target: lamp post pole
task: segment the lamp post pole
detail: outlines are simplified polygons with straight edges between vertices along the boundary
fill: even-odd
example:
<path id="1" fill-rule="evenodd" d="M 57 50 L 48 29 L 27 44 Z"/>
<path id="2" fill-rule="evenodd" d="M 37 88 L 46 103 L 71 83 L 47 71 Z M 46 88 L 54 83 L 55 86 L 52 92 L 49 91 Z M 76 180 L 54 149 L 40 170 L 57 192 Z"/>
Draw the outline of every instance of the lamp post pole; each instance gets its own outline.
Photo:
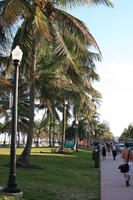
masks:
<path id="1" fill-rule="evenodd" d="M 12 57 L 14 64 L 15 69 L 14 76 L 14 82 L 13 99 L 12 117 L 12 123 L 11 136 L 11 140 L 10 157 L 10 168 L 9 177 L 7 185 L 4 190 L 7 193 L 19 193 L 22 191 L 18 188 L 16 180 L 16 140 L 17 126 L 18 108 L 18 85 L 19 67 L 22 58 L 22 54 L 23 54 L 19 46 L 15 46 L 17 47 L 12 51 Z"/>

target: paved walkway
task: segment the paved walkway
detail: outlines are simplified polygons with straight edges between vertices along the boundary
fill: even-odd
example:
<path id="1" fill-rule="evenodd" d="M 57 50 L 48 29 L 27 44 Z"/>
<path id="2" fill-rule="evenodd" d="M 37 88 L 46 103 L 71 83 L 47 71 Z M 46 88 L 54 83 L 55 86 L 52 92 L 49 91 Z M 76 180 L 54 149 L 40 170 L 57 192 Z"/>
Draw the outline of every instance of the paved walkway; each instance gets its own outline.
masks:
<path id="1" fill-rule="evenodd" d="M 102 160 L 101 158 L 101 200 L 133 200 L 133 179 L 131 180 L 131 184 L 128 188 L 125 184 L 125 180 L 123 175 L 118 169 L 118 167 L 121 163 L 120 155 L 116 157 L 116 158 L 115 162 L 112 157 L 112 155 L 108 156 L 107 156 L 106 160 Z"/>

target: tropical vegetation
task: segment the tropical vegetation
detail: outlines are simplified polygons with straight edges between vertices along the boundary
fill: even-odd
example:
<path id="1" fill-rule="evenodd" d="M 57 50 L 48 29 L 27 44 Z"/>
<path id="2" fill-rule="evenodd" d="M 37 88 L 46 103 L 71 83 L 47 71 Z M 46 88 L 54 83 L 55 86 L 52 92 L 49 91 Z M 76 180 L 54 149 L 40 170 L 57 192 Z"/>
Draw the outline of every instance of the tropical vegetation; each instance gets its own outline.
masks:
<path id="1" fill-rule="evenodd" d="M 58 0 L 53 1 L 41 0 L 23 0 L 18 1 L 14 0 L 2 0 L 0 4 L 0 60 L 1 66 L 0 70 L 1 74 L 0 82 L 5 85 L 0 90 L 2 95 L 0 99 L 1 100 L 0 107 L 1 112 L 0 114 L 5 120 L 4 124 L 1 130 L 10 133 L 11 113 L 7 105 L 9 94 L 12 90 L 13 80 L 12 76 L 13 70 L 10 53 L 13 48 L 18 44 L 24 52 L 20 68 L 19 94 L 18 125 L 18 135 L 20 133 L 27 136 L 27 141 L 24 150 L 18 159 L 18 163 L 28 167 L 33 137 L 37 138 L 37 143 L 41 135 L 45 137 L 49 132 L 49 146 L 54 145 L 55 137 L 61 140 L 61 144 L 60 152 L 64 152 L 65 133 L 66 125 L 67 127 L 71 118 L 73 122 L 76 126 L 76 121 L 85 123 L 86 139 L 93 138 L 98 139 L 100 134 L 97 115 L 97 109 L 101 96 L 99 92 L 92 86 L 92 81 L 100 79 L 95 69 L 95 61 L 101 61 L 101 52 L 94 38 L 88 30 L 84 23 L 75 17 L 69 14 L 66 9 L 81 5 L 104 4 L 108 6 L 112 6 L 111 0 L 93 0 L 89 1 L 83 0 L 70 1 Z M 42 110 L 44 113 L 41 122 L 35 123 L 34 117 L 35 111 Z M 76 144 L 79 131 L 76 131 L 74 136 L 75 144 Z M 95 48 L 95 52 L 90 51 L 91 47 Z M 53 132 L 53 144 L 52 141 L 52 130 Z M 59 113 L 63 113 L 61 118 Z"/>
<path id="2" fill-rule="evenodd" d="M 124 129 L 120 137 L 119 138 L 120 141 L 132 141 L 133 139 L 133 124 L 131 124 L 133 123 L 129 124 L 127 128 Z"/>

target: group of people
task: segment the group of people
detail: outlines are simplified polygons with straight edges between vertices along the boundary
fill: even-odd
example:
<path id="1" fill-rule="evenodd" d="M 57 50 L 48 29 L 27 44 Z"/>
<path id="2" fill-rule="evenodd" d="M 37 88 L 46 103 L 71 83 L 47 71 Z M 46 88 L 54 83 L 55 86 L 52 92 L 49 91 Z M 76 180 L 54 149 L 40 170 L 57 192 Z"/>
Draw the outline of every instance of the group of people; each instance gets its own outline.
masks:
<path id="1" fill-rule="evenodd" d="M 125 146 L 124 150 L 121 153 L 121 157 L 123 165 L 124 163 L 128 163 L 129 169 L 129 171 L 125 173 L 124 174 L 124 175 L 126 186 L 130 186 L 130 181 L 132 176 L 133 178 L 133 151 L 131 151 L 130 147 L 129 149 L 129 145 L 126 141 Z M 119 153 L 119 149 L 115 143 L 106 143 L 108 144 L 104 143 L 103 142 L 101 149 L 103 159 L 106 159 L 106 154 L 108 151 L 109 155 L 112 150 L 112 155 L 115 161 L 118 151 Z"/>
<path id="2" fill-rule="evenodd" d="M 106 158 L 107 151 L 109 155 L 110 153 L 111 151 L 112 153 L 112 155 L 115 161 L 118 150 L 117 145 L 114 143 L 103 143 L 101 147 L 101 150 L 103 159 L 107 159 Z"/>

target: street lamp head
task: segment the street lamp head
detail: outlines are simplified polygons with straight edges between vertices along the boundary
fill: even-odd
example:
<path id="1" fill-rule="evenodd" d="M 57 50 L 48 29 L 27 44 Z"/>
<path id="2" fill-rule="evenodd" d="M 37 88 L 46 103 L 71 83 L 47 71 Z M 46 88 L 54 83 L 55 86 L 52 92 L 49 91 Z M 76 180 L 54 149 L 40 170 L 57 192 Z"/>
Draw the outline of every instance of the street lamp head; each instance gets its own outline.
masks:
<path id="1" fill-rule="evenodd" d="M 20 62 L 21 62 L 22 57 L 23 53 L 19 46 L 18 45 L 14 48 L 16 49 L 13 49 L 12 54 L 12 60 L 16 60 Z"/>

